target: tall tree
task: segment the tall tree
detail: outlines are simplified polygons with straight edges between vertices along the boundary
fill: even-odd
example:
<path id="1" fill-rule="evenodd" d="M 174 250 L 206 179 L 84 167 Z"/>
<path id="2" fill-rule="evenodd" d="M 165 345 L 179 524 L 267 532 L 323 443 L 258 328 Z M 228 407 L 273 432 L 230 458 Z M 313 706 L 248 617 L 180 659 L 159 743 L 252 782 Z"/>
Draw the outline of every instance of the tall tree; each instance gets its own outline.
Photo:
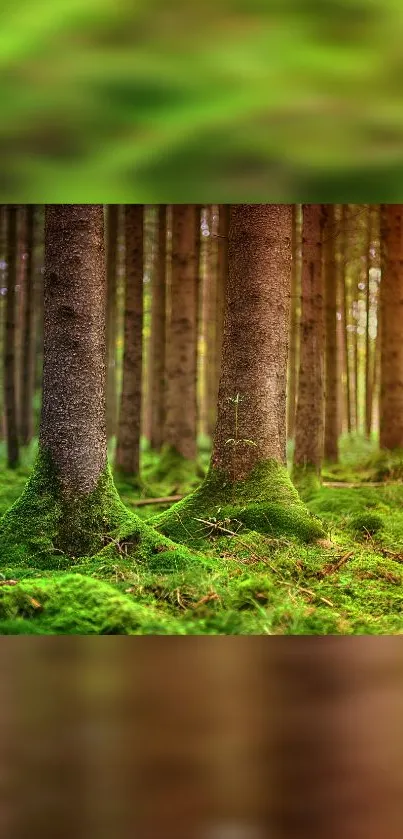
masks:
<path id="1" fill-rule="evenodd" d="M 105 409 L 106 371 L 105 313 L 106 296 L 103 207 L 99 205 L 48 205 L 46 209 L 45 241 L 43 394 L 39 453 L 36 465 L 21 497 L 1 520 L 0 557 L 9 560 L 11 547 L 16 545 L 19 557 L 24 550 L 27 558 L 39 550 L 42 562 L 53 563 L 61 551 L 74 556 L 93 554 L 105 544 L 105 538 L 124 522 L 132 519 L 119 500 L 107 464 Z"/>
<path id="2" fill-rule="evenodd" d="M 16 468 L 19 463 L 19 451 L 17 417 L 17 400 L 16 383 L 17 379 L 16 354 L 16 330 L 17 326 L 16 313 L 16 286 L 18 265 L 17 264 L 17 205 L 7 205 L 7 250 L 6 254 L 7 268 L 7 284 L 4 341 L 4 396 L 7 444 L 7 463 L 9 468 Z"/>
<path id="3" fill-rule="evenodd" d="M 351 384 L 348 331 L 349 319 L 348 315 L 349 307 L 348 282 L 347 279 L 347 248 L 348 226 L 348 205 L 341 204 L 341 225 L 340 244 L 341 266 L 341 282 L 342 292 L 341 296 L 342 310 L 342 323 L 344 343 L 344 350 L 343 354 L 345 367 L 346 414 L 348 434 L 352 432 L 352 403 Z"/>
<path id="4" fill-rule="evenodd" d="M 151 336 L 150 347 L 151 357 L 150 369 L 151 381 L 150 385 L 151 391 L 151 447 L 157 451 L 161 449 L 164 441 L 165 393 L 166 338 L 166 268 L 167 210 L 166 205 L 158 205 L 158 235 L 156 259 L 153 267 L 152 286 L 151 321 Z"/>
<path id="5" fill-rule="evenodd" d="M 165 439 L 169 452 L 189 461 L 195 460 L 196 454 L 196 323 L 197 300 L 196 296 L 197 284 L 196 257 L 196 211 L 194 205 L 185 204 L 172 206 L 172 266 L 170 295 L 171 311 L 168 329 L 167 388 Z"/>
<path id="6" fill-rule="evenodd" d="M 325 408 L 324 431 L 324 458 L 330 462 L 336 462 L 338 458 L 338 439 L 340 428 L 339 392 L 338 385 L 339 381 L 337 331 L 337 278 L 338 270 L 336 246 L 337 238 L 337 227 L 334 205 L 324 205 L 324 240 L 323 257 L 325 296 L 325 331 L 326 335 L 325 350 Z"/>
<path id="7" fill-rule="evenodd" d="M 382 448 L 394 450 L 403 447 L 403 343 L 402 339 L 403 297 L 403 204 L 388 204 L 382 206 L 381 229 L 383 256 L 381 285 L 380 289 L 381 347 L 380 433 L 380 444 Z"/>
<path id="8" fill-rule="evenodd" d="M 228 276 L 228 248 L 230 209 L 230 205 L 220 204 L 218 210 L 218 221 L 217 244 L 216 255 L 217 253 L 217 287 L 216 310 L 216 359 L 217 363 L 216 372 L 216 394 L 218 395 L 221 367 L 225 305 Z"/>
<path id="9" fill-rule="evenodd" d="M 323 294 L 322 249 L 324 216 L 322 204 L 303 204 L 302 252 L 302 272 L 300 336 L 300 366 L 299 370 L 294 461 L 294 480 L 298 483 L 314 487 L 319 479 L 323 453 L 324 388 L 323 367 L 324 338 L 323 317 Z"/>
<path id="10" fill-rule="evenodd" d="M 291 205 L 233 205 L 231 213 L 228 260 L 229 266 L 218 412 L 210 470 L 201 487 L 183 501 L 155 519 L 155 524 L 165 533 L 177 533 L 183 540 L 196 538 L 204 526 L 210 531 L 219 516 L 219 522 L 234 519 L 256 529 L 271 532 L 293 532 L 308 540 L 322 533 L 322 527 L 309 516 L 289 478 L 285 465 L 286 449 L 286 370 L 288 350 L 288 329 L 291 265 Z"/>
<path id="11" fill-rule="evenodd" d="M 288 439 L 293 439 L 295 431 L 295 418 L 297 387 L 297 375 L 298 371 L 297 367 L 299 342 L 298 318 L 299 302 L 298 298 L 299 288 L 299 279 L 301 264 L 301 246 L 300 237 L 301 231 L 299 205 L 292 204 L 292 251 L 291 284 L 290 327 L 290 333 L 288 363 L 288 383 L 287 406 L 287 435 Z"/>
<path id="12" fill-rule="evenodd" d="M 34 393 L 35 355 L 35 312 L 34 305 L 35 299 L 34 294 L 35 286 L 34 237 L 35 205 L 28 205 L 26 209 L 26 261 L 24 279 L 24 287 L 22 317 L 22 350 L 20 362 L 20 435 L 22 444 L 27 445 L 32 439 L 34 431 L 33 399 Z"/>
<path id="13" fill-rule="evenodd" d="M 140 468 L 140 446 L 142 391 L 143 325 L 143 277 L 144 255 L 144 205 L 125 205 L 125 216 L 126 289 L 125 298 L 123 375 L 116 455 L 116 466 L 123 474 L 137 476 Z"/>
<path id="14" fill-rule="evenodd" d="M 119 217 L 119 205 L 113 204 L 107 206 L 107 221 L 106 225 L 107 239 L 106 257 L 107 273 L 107 322 L 106 333 L 107 355 L 107 433 L 108 439 L 115 435 L 117 422 L 117 394 L 116 371 L 116 334 L 117 312 L 117 260 Z"/>

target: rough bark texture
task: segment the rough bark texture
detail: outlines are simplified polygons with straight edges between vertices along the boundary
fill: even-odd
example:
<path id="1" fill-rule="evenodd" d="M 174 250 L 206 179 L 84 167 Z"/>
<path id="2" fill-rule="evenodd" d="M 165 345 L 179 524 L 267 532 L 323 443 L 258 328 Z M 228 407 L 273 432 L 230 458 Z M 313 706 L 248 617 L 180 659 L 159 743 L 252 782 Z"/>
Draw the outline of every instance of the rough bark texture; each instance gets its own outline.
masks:
<path id="1" fill-rule="evenodd" d="M 292 205 L 234 205 L 232 209 L 229 242 L 229 271 L 218 414 L 212 460 L 214 468 L 227 472 L 232 480 L 242 480 L 251 472 L 257 463 L 270 458 L 285 464 L 286 388 L 287 343 L 290 292 Z M 226 443 L 230 439 L 235 440 L 233 444 Z"/>
<path id="2" fill-rule="evenodd" d="M 151 360 L 150 368 L 151 378 L 151 447 L 156 450 L 160 449 L 164 441 L 165 391 L 166 337 L 166 247 L 167 229 L 166 222 L 167 210 L 166 205 L 159 205 L 158 212 L 158 239 L 156 261 L 154 265 L 152 288 L 151 321 L 151 340 L 150 344 Z"/>
<path id="3" fill-rule="evenodd" d="M 193 204 L 173 205 L 172 220 L 172 266 L 171 289 L 171 315 L 169 327 L 169 347 L 167 377 L 167 412 L 165 438 L 167 445 L 185 459 L 192 460 L 196 457 L 196 294 L 197 285 L 196 256 L 196 212 Z"/>
<path id="4" fill-rule="evenodd" d="M 107 433 L 108 439 L 116 433 L 117 415 L 116 355 L 116 333 L 117 311 L 117 253 L 119 218 L 119 205 L 108 205 L 107 212 L 107 243 L 106 254 L 107 276 L 107 301 L 106 324 L 107 366 L 107 393 L 106 397 L 107 413 Z"/>
<path id="5" fill-rule="evenodd" d="M 53 464 L 57 469 L 63 489 L 67 494 L 88 493 L 95 489 L 106 465 L 105 399 L 105 287 L 103 205 L 47 205 L 45 224 L 44 345 L 43 398 L 40 434 L 40 444 L 50 455 Z"/>
<path id="6" fill-rule="evenodd" d="M 230 212 L 230 205 L 221 204 L 218 209 L 219 216 L 218 220 L 217 263 L 217 277 L 216 318 L 216 396 L 218 396 L 221 365 L 224 323 L 225 302 L 227 290 L 228 274 L 228 248 L 229 234 Z"/>
<path id="7" fill-rule="evenodd" d="M 324 274 L 325 296 L 325 322 L 326 340 L 325 363 L 325 416 L 324 439 L 324 458 L 330 462 L 336 462 L 338 458 L 338 440 L 340 425 L 338 390 L 339 379 L 337 333 L 337 270 L 336 237 L 337 233 L 336 226 L 335 209 L 334 205 L 324 205 Z"/>
<path id="8" fill-rule="evenodd" d="M 380 306 L 381 324 L 381 381 L 380 404 L 380 444 L 382 448 L 391 449 L 403 448 L 403 350 L 402 331 L 403 309 L 403 204 L 383 205 L 381 222 L 384 257 L 382 271 Z"/>
<path id="9" fill-rule="evenodd" d="M 124 326 L 124 345 L 123 374 L 116 458 L 116 465 L 125 475 L 135 475 L 139 474 L 141 422 L 143 335 L 143 265 L 144 237 L 143 233 L 144 217 L 144 205 L 125 205 L 126 263 L 126 284 Z"/>
<path id="10" fill-rule="evenodd" d="M 5 321 L 4 342 L 4 396 L 7 443 L 7 463 L 9 468 L 15 468 L 19 462 L 19 454 L 17 416 L 16 369 L 16 288 L 17 266 L 17 205 L 9 205 L 7 209 L 7 252 L 6 256 L 7 268 L 7 287 Z"/>
<path id="11" fill-rule="evenodd" d="M 318 204 L 303 204 L 302 260 L 302 288 L 300 356 L 294 461 L 294 467 L 310 468 L 319 475 L 321 466 L 323 450 L 323 411 L 324 407 L 323 362 L 324 339 L 323 316 L 322 238 L 323 234 L 323 206 Z"/>
<path id="12" fill-rule="evenodd" d="M 299 205 L 292 205 L 292 254 L 291 277 L 291 293 L 289 341 L 288 370 L 287 418 L 287 439 L 293 439 L 295 431 L 295 418 L 297 387 L 297 368 L 299 341 L 298 327 L 299 327 L 298 319 L 299 300 L 298 302 L 299 282 L 299 278 L 301 267 L 301 245 L 300 238 L 301 234 L 299 214 Z"/>
<path id="13" fill-rule="evenodd" d="M 205 210 L 205 220 L 208 230 L 208 236 L 203 237 L 204 268 L 202 286 L 202 333 L 203 351 L 201 369 L 201 408 L 200 415 L 201 433 L 211 437 L 214 431 L 217 394 L 215 390 L 216 382 L 216 268 L 214 256 L 213 225 L 213 208 L 210 204 Z"/>
<path id="14" fill-rule="evenodd" d="M 34 291 L 35 275 L 34 252 L 34 237 L 35 205 L 28 205 L 26 211 L 26 252 L 27 256 L 25 270 L 25 283 L 23 299 L 22 324 L 22 350 L 20 376 L 21 384 L 20 409 L 20 433 L 22 445 L 26 445 L 31 441 L 34 432 L 33 423 L 34 418 L 33 413 L 34 380 L 35 368 L 35 328 Z"/>
<path id="15" fill-rule="evenodd" d="M 164 533 L 182 541 L 197 545 L 204 526 L 210 529 L 209 518 L 228 522 L 238 529 L 241 523 L 251 530 L 260 530 L 271 534 L 292 533 L 307 541 L 324 534 L 322 526 L 309 515 L 292 484 L 285 466 L 286 450 L 286 376 L 291 260 L 291 205 L 233 205 L 231 212 L 229 243 L 229 266 L 218 411 L 213 450 L 209 472 L 201 486 L 193 493 L 154 520 L 154 524 Z"/>

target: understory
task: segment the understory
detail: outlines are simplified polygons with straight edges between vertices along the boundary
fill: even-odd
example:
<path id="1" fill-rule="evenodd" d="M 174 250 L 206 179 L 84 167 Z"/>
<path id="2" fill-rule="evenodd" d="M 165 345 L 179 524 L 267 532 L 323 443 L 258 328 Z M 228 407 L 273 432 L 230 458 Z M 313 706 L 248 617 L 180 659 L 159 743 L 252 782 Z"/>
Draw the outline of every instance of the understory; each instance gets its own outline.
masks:
<path id="1" fill-rule="evenodd" d="M 175 546 L 156 531 L 156 538 L 136 549 L 133 538 L 140 526 L 130 528 L 130 516 L 125 520 L 125 532 L 110 538 L 95 555 L 70 560 L 60 549 L 53 557 L 52 564 L 42 562 L 40 552 L 31 558 L 14 551 L 0 565 L 0 634 L 118 634 L 133 635 L 178 634 L 189 635 L 220 634 L 317 635 L 330 634 L 403 634 L 403 454 L 377 454 L 374 443 L 351 437 L 341 440 L 341 463 L 322 472 L 326 485 L 306 493 L 307 507 L 323 523 L 327 538 L 312 544 L 275 532 L 258 533 L 250 529 L 250 522 L 229 517 L 225 508 L 194 517 L 187 546 Z M 192 473 L 175 468 L 158 481 L 160 460 L 154 452 L 143 451 L 142 482 L 115 479 L 123 503 L 145 522 L 150 518 L 155 526 L 170 505 L 135 506 L 136 499 L 186 494 L 196 488 L 209 461 L 208 450 L 202 449 L 197 470 Z M 0 450 L 0 515 L 20 496 L 35 457 L 35 445 L 24 453 L 24 464 L 14 473 L 4 468 L 4 451 Z"/>

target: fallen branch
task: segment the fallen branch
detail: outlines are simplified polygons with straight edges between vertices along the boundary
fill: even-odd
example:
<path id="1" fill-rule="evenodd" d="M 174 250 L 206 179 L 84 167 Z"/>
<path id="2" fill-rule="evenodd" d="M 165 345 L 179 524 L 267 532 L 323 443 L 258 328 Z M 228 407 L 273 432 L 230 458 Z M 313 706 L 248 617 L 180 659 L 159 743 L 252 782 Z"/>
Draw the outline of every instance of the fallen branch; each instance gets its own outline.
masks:
<path id="1" fill-rule="evenodd" d="M 300 592 L 308 594 L 311 597 L 318 599 L 330 607 L 334 608 L 334 604 L 329 600 L 317 594 L 311 590 L 301 587 L 296 584 L 292 583 L 288 583 L 284 581 L 281 581 L 280 584 L 284 585 L 290 588 L 293 588 Z"/>
<path id="2" fill-rule="evenodd" d="M 169 496 L 156 498 L 140 499 L 130 502 L 132 506 L 136 507 L 157 504 L 173 503 L 181 500 L 186 496 L 180 495 L 173 495 Z"/>
<path id="3" fill-rule="evenodd" d="M 355 488 L 376 487 L 385 486 L 386 482 L 382 481 L 378 482 L 369 482 L 365 481 L 352 483 L 350 482 L 345 482 L 337 481 L 331 482 L 323 482 L 322 486 L 330 488 Z M 390 485 L 390 482 L 387 483 Z"/>
<path id="4" fill-rule="evenodd" d="M 329 574 L 332 574 L 336 572 L 352 557 L 354 552 L 350 551 L 340 558 L 339 561 L 333 564 L 331 563 L 321 570 L 318 574 L 319 577 L 323 577 Z"/>

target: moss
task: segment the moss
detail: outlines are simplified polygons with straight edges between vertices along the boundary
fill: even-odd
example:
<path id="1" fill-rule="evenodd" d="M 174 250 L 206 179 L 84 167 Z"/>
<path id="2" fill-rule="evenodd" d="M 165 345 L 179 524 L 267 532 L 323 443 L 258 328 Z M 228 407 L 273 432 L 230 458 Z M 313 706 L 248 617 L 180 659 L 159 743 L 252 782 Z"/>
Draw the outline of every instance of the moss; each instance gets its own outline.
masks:
<path id="1" fill-rule="evenodd" d="M 307 500 L 313 496 L 321 487 L 321 480 L 315 467 L 309 465 L 303 466 L 293 465 L 292 478 L 294 484 L 298 490 L 301 497 L 305 500 Z"/>
<path id="2" fill-rule="evenodd" d="M 147 475 L 147 481 L 152 484 L 163 485 L 166 491 L 173 494 L 179 490 L 187 491 L 193 488 L 198 477 L 202 477 L 203 473 L 196 460 L 190 460 L 184 457 L 174 448 L 170 446 L 165 446 L 162 450 L 161 455 L 155 466 Z"/>
<path id="3" fill-rule="evenodd" d="M 369 512 L 364 512 L 353 516 L 350 522 L 350 526 L 353 531 L 358 534 L 368 535 L 374 535 L 383 528 L 383 520 L 378 514 Z"/>
<path id="4" fill-rule="evenodd" d="M 202 544 L 207 535 L 221 535 L 224 528 L 234 531 L 242 525 L 248 529 L 270 534 L 274 536 L 284 534 L 296 536 L 304 541 L 311 541 L 324 535 L 323 525 L 306 509 L 293 485 L 285 468 L 272 459 L 258 465 L 246 480 L 232 483 L 219 471 L 211 469 L 202 485 L 189 496 L 163 513 L 149 521 L 163 533 L 176 541 L 194 545 Z"/>

